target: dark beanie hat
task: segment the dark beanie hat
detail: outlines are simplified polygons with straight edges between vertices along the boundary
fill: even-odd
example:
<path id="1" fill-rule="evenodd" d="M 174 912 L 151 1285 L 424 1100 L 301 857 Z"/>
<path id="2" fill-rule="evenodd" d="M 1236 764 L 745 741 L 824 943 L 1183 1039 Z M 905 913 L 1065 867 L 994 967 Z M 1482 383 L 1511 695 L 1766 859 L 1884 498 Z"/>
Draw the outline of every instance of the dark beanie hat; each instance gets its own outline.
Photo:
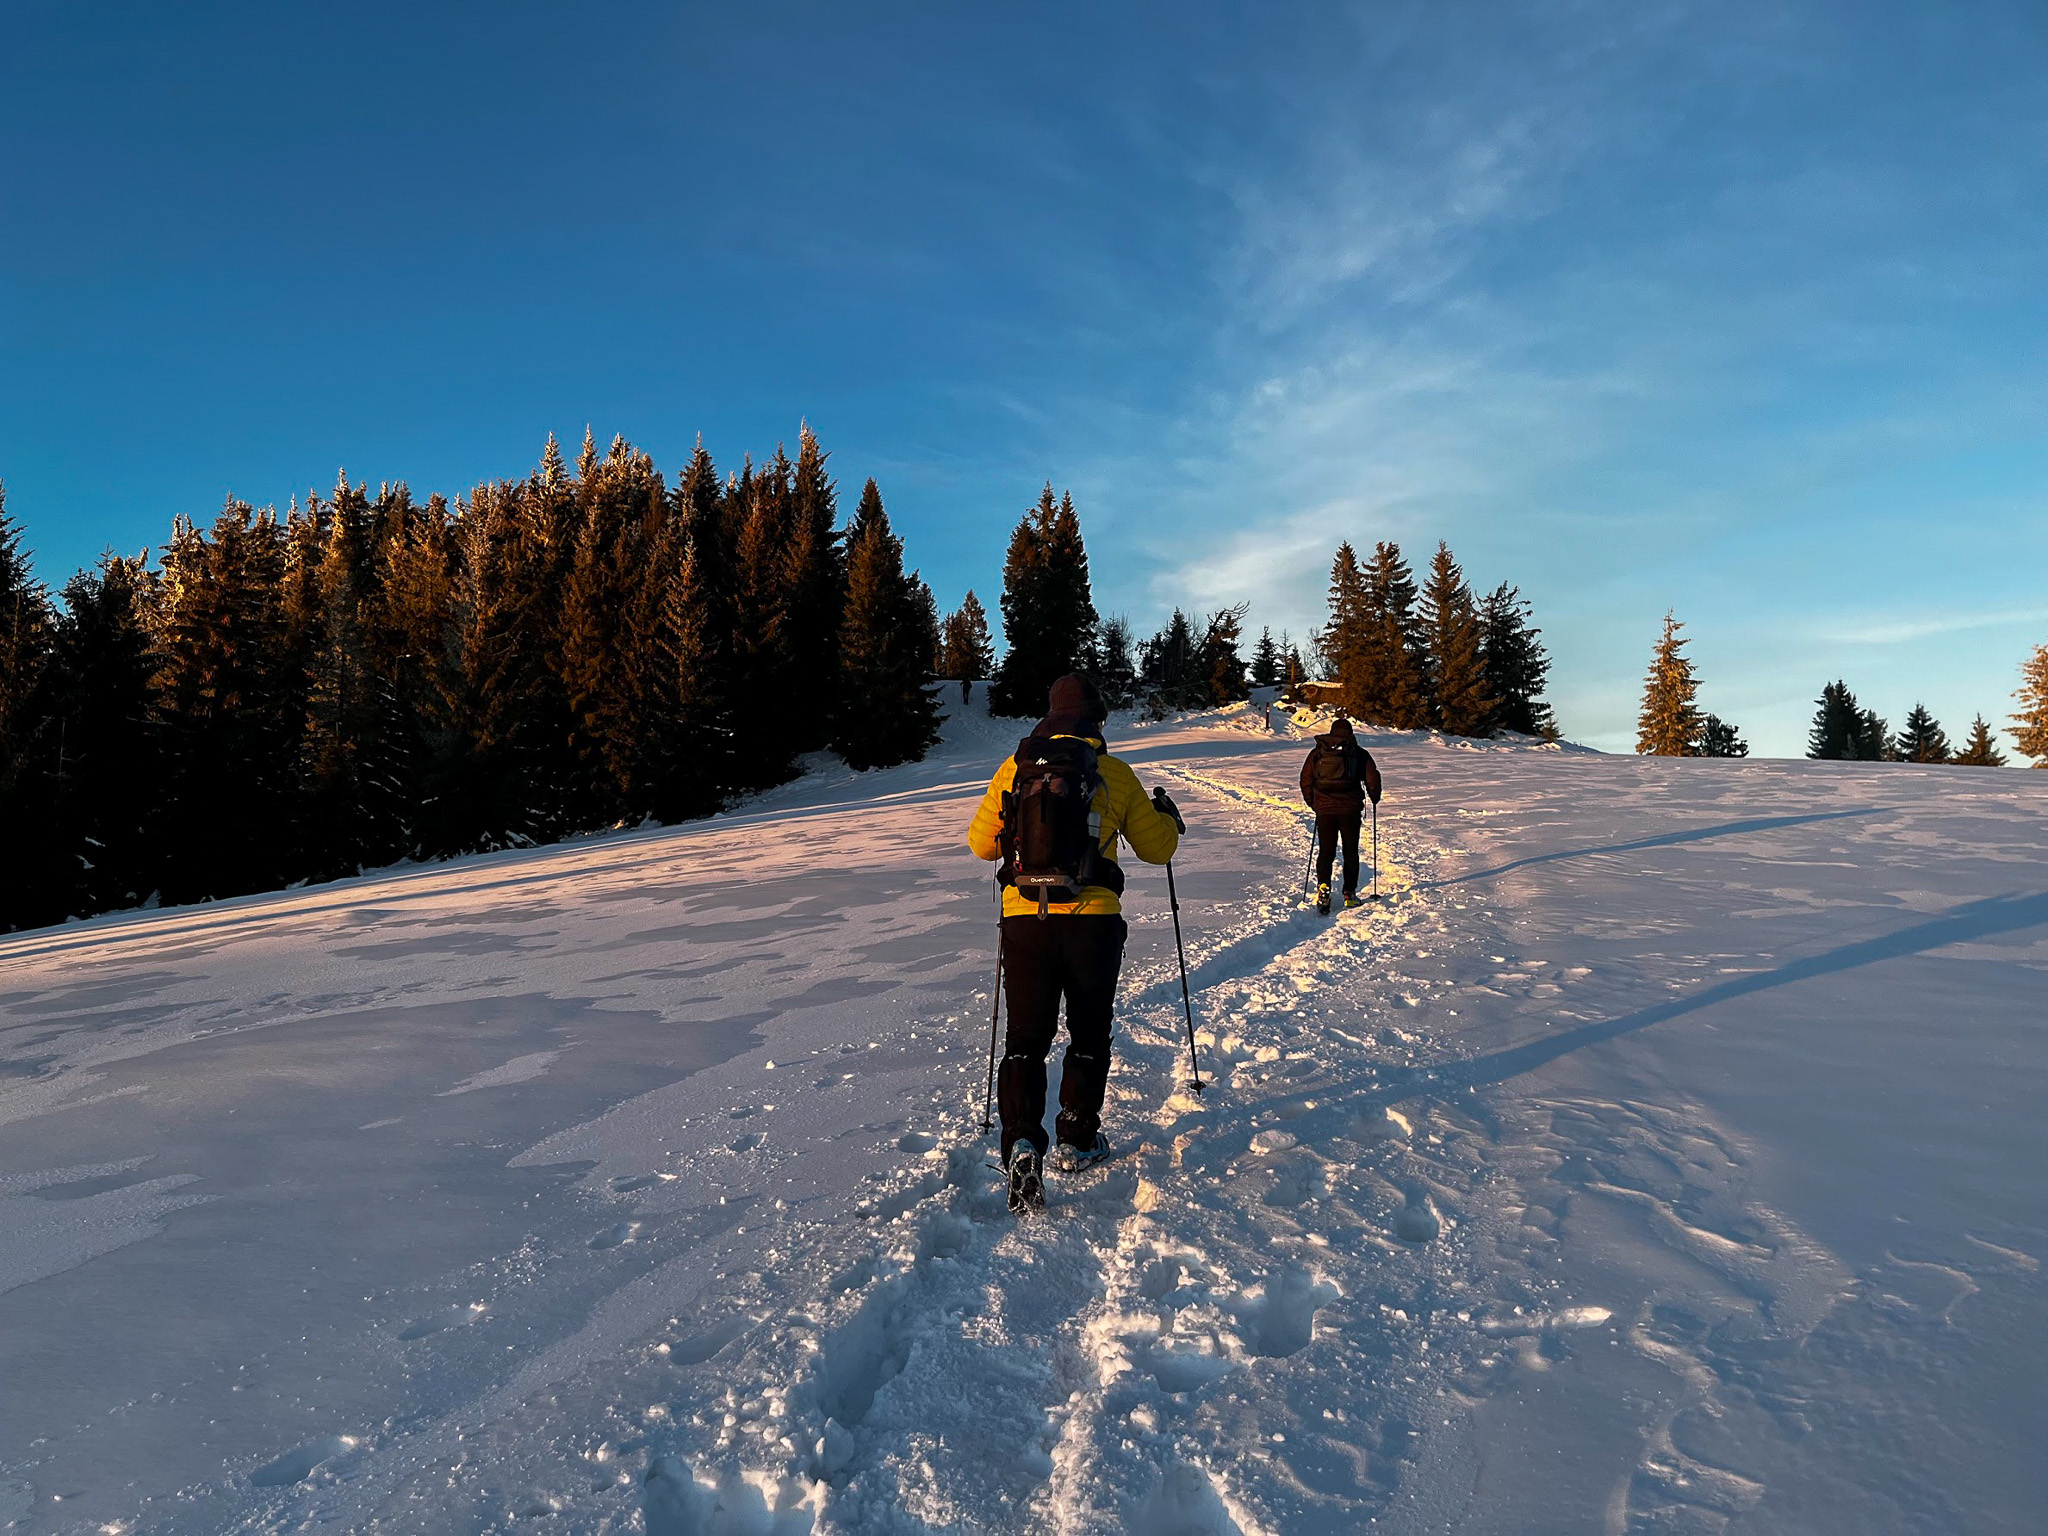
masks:
<path id="1" fill-rule="evenodd" d="M 1048 712 L 1049 716 L 1077 716 L 1094 724 L 1104 721 L 1107 713 L 1100 692 L 1092 680 L 1080 673 L 1069 673 L 1053 683 L 1049 691 Z"/>
<path id="2" fill-rule="evenodd" d="M 1329 733 L 1332 737 L 1342 740 L 1355 740 L 1354 730 L 1351 722 L 1343 716 L 1337 716 L 1332 723 Z"/>

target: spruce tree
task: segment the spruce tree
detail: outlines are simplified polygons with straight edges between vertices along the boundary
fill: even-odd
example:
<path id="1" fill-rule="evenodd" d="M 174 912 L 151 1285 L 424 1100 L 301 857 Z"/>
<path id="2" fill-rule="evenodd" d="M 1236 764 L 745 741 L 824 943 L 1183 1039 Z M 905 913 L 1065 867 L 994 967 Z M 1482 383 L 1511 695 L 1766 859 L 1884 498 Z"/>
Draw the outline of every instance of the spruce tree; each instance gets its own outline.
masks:
<path id="1" fill-rule="evenodd" d="M 1340 707 L 1353 718 L 1368 722 L 1379 719 L 1383 678 L 1374 665 L 1375 628 L 1366 576 L 1349 541 L 1342 542 L 1334 556 L 1328 593 L 1329 619 L 1317 640 L 1327 674 L 1340 684 Z"/>
<path id="2" fill-rule="evenodd" d="M 1138 687 L 1144 699 L 1147 719 L 1159 719 L 1174 711 L 1200 707 L 1207 702 L 1207 679 L 1198 671 L 1196 638 L 1190 621 L 1182 610 L 1177 607 L 1166 625 L 1141 647 Z"/>
<path id="3" fill-rule="evenodd" d="M 734 761 L 732 652 L 719 621 L 720 603 L 707 586 L 696 538 L 679 524 L 664 545 L 663 602 L 659 633 L 662 661 L 658 697 L 662 706 L 650 774 L 649 812 L 667 823 L 717 811 L 731 787 L 744 780 Z"/>
<path id="4" fill-rule="evenodd" d="M 2013 696 L 2019 707 L 2013 716 L 2011 732 L 2020 751 L 2034 760 L 2033 767 L 2048 768 L 2048 643 L 2035 650 L 2022 666 L 2022 682 Z"/>
<path id="5" fill-rule="evenodd" d="M 1091 598 L 1088 565 L 1077 515 L 1067 494 L 1055 501 L 1050 483 L 1014 530 L 1005 563 L 1001 606 L 1007 648 L 991 692 L 991 713 L 1015 717 L 1035 716 L 1043 709 L 1051 683 L 1077 667 L 1091 649 L 1097 617 Z"/>
<path id="6" fill-rule="evenodd" d="M 139 904 L 154 890 L 150 832 L 158 822 L 163 775 L 159 729 L 150 707 L 150 682 L 155 666 L 148 614 L 153 584 L 143 557 L 123 558 L 108 552 L 93 572 L 80 571 L 66 584 L 54 630 L 51 695 L 58 736 L 55 815 L 65 846 L 65 912 L 82 915 Z"/>
<path id="7" fill-rule="evenodd" d="M 8 872 L 0 882 L 0 932 L 62 918 L 72 871 L 62 857 L 63 836 L 52 822 L 54 790 L 51 751 L 62 745 L 52 741 L 49 691 L 53 614 L 45 587 L 35 579 L 18 529 L 5 509 L 4 486 L 0 486 L 0 863 Z"/>
<path id="8" fill-rule="evenodd" d="M 938 738 L 936 705 L 927 686 L 928 666 L 918 644 L 921 581 L 902 570 L 902 549 L 877 498 L 849 555 L 847 590 L 839 651 L 843 661 L 841 696 L 845 702 L 833 734 L 832 745 L 852 768 L 869 769 L 918 760 Z"/>
<path id="9" fill-rule="evenodd" d="M 1748 745 L 1742 740 L 1736 727 L 1709 712 L 1701 717 L 1700 748 L 1698 756 L 1713 758 L 1746 758 L 1749 754 Z"/>
<path id="10" fill-rule="evenodd" d="M 1267 688 L 1277 687 L 1281 679 L 1281 657 L 1279 647 L 1272 635 L 1269 627 L 1262 627 L 1261 635 L 1255 646 L 1249 670 L 1249 681 L 1254 687 Z"/>
<path id="11" fill-rule="evenodd" d="M 1194 677 L 1199 707 L 1218 707 L 1244 700 L 1249 696 L 1246 669 L 1240 650 L 1243 620 L 1249 604 L 1241 604 L 1216 611 L 1208 620 L 1195 657 Z"/>
<path id="12" fill-rule="evenodd" d="M 294 712 L 302 694 L 291 674 L 284 611 L 285 538 L 273 514 L 230 499 L 206 536 L 181 519 L 162 558 L 153 697 L 164 723 L 168 767 L 160 846 L 163 896 L 173 903 L 271 889 L 294 877 L 302 838 L 298 818 L 302 722 Z"/>
<path id="13" fill-rule="evenodd" d="M 971 682 L 991 678 L 995 667 L 994 649 L 985 611 L 976 594 L 971 589 L 964 595 L 961 605 L 942 623 L 938 675 L 960 682 L 963 703 L 969 696 Z"/>
<path id="14" fill-rule="evenodd" d="M 369 590 L 371 529 L 366 496 L 344 478 L 336 490 L 317 576 L 319 616 L 307 669 L 307 711 L 302 743 L 302 780 L 306 795 L 300 866 L 310 878 L 325 880 L 348 874 L 372 862 L 373 779 L 377 729 L 382 720 L 365 619 L 373 595 Z"/>
<path id="15" fill-rule="evenodd" d="M 1426 651 L 1421 623 L 1416 610 L 1419 591 L 1397 544 L 1383 540 L 1375 545 L 1373 560 L 1365 573 L 1370 614 L 1367 666 L 1375 681 L 1367 691 L 1375 712 L 1364 717 L 1396 729 L 1427 729 L 1432 722 L 1428 693 Z"/>
<path id="16" fill-rule="evenodd" d="M 1113 710 L 1129 708 L 1135 700 L 1137 684 L 1137 666 L 1134 637 L 1128 619 L 1120 615 L 1104 620 L 1098 628 L 1094 648 L 1095 677 L 1106 706 Z"/>
<path id="17" fill-rule="evenodd" d="M 1963 749 L 1951 760 L 1958 766 L 1999 767 L 2006 765 L 2006 758 L 1996 744 L 1990 727 L 1980 713 L 1974 717 L 1970 735 Z"/>
<path id="18" fill-rule="evenodd" d="M 1285 697 L 1293 697 L 1308 679 L 1308 669 L 1299 648 L 1284 631 L 1281 643 L 1282 657 L 1280 683 Z"/>
<path id="19" fill-rule="evenodd" d="M 1540 639 L 1541 630 L 1529 622 L 1533 609 L 1515 587 L 1503 581 L 1480 604 L 1483 664 L 1486 690 L 1495 702 L 1489 728 L 1554 739 L 1555 725 L 1551 707 L 1543 698 L 1551 659 Z"/>
<path id="20" fill-rule="evenodd" d="M 1861 756 L 1858 748 L 1862 727 L 1862 711 L 1853 693 L 1839 680 L 1824 686 L 1809 735 L 1808 758 L 1818 760 L 1848 760 Z"/>
<path id="21" fill-rule="evenodd" d="M 1423 597 L 1421 619 L 1428 650 L 1427 684 L 1436 728 L 1450 735 L 1469 737 L 1489 735 L 1497 705 L 1487 683 L 1482 620 L 1471 591 L 1447 544 L 1441 541 L 1432 561 Z"/>
<path id="22" fill-rule="evenodd" d="M 1888 723 L 1872 709 L 1864 709 L 1859 714 L 1857 727 L 1855 756 L 1862 761 L 1898 761 L 1897 744 L 1889 731 Z"/>
<path id="23" fill-rule="evenodd" d="M 1898 760 L 1919 764 L 1941 764 L 1949 761 L 1952 754 L 1950 743 L 1938 721 L 1924 705 L 1916 701 L 1909 713 L 1896 744 Z"/>
<path id="24" fill-rule="evenodd" d="M 847 560 L 836 529 L 836 491 L 826 469 L 827 456 L 806 424 L 800 426 L 798 459 L 790 472 L 787 569 L 789 643 L 791 655 L 806 677 L 831 680 L 840 675 L 837 653 L 847 584 Z M 783 722 L 783 729 L 793 729 L 799 751 L 826 746 L 838 700 L 827 700 L 825 710 L 799 710 Z"/>
<path id="25" fill-rule="evenodd" d="M 1640 710 L 1636 751 L 1644 755 L 1683 757 L 1699 755 L 1701 716 L 1696 706 L 1698 683 L 1690 660 L 1683 653 L 1689 641 L 1678 636 L 1683 625 L 1668 612 L 1660 640 L 1655 646 Z"/>

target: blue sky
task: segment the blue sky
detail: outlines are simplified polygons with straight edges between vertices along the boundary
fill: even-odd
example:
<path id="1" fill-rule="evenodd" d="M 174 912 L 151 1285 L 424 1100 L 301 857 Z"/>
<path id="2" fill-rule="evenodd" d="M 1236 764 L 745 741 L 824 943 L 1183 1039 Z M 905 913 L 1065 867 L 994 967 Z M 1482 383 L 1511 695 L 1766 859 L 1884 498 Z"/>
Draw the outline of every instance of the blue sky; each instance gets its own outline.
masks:
<path id="1" fill-rule="evenodd" d="M 995 593 L 1007 530 L 1046 479 L 1075 493 L 1103 607 L 1150 628 L 1173 606 L 1252 600 L 1254 625 L 1313 626 L 1337 539 L 1398 538 L 1418 565 L 1446 538 L 1480 585 L 1510 578 L 1533 600 L 1556 659 L 1552 695 L 1572 736 L 1625 749 L 1650 645 L 1667 607 L 1687 623 L 1708 707 L 1741 725 L 1759 753 L 1796 754 L 1821 684 L 1838 675 L 1895 722 L 1921 698 L 1959 735 L 1975 710 L 2002 721 L 2022 656 L 2047 638 L 2048 11 L 2019 3 L 1118 6 L 128 6 L 17 3 L 0 56 L 0 479 L 52 583 L 100 551 L 159 543 L 175 513 L 209 517 L 229 492 L 262 504 L 350 475 L 450 492 L 530 467 L 546 434 L 624 433 L 673 470 L 700 432 L 723 466 L 814 424 L 849 489 L 872 473 L 941 601 Z"/>

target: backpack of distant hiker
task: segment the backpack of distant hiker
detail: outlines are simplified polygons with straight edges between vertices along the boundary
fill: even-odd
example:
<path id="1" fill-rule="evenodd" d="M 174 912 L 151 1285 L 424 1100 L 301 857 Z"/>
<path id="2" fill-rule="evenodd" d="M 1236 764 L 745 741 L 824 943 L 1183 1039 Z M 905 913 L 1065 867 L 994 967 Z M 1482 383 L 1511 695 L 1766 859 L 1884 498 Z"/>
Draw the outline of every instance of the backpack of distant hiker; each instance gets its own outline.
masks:
<path id="1" fill-rule="evenodd" d="M 1119 864 L 1101 855 L 1101 819 L 1092 802 L 1101 782 L 1096 749 L 1080 737 L 1027 737 L 1016 750 L 1013 784 L 1004 795 L 1001 879 L 1037 900 L 1040 917 L 1045 916 L 1050 902 L 1077 902 L 1082 886 L 1094 886 L 1120 892 L 1124 884 Z"/>
<path id="2" fill-rule="evenodd" d="M 1361 766 L 1355 761 L 1356 754 L 1343 748 L 1322 748 L 1317 752 L 1314 781 L 1318 791 L 1334 794 L 1345 794 L 1358 789 L 1362 776 Z"/>

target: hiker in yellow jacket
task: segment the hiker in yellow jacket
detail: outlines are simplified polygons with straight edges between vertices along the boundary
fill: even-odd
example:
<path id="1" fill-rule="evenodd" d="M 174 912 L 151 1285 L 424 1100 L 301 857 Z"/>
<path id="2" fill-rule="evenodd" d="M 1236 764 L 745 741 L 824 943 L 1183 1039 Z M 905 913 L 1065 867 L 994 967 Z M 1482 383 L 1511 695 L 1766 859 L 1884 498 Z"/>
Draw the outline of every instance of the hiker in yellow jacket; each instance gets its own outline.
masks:
<path id="1" fill-rule="evenodd" d="M 981 860 L 1001 860 L 1004 888 L 1001 936 L 1009 1017 L 998 1080 L 1003 1162 L 1010 1175 L 1010 1208 L 1021 1211 L 1042 1207 L 1047 1056 L 1056 1035 L 1063 996 L 1070 1042 L 1064 1059 L 1054 1167 L 1074 1172 L 1109 1153 L 1099 1122 L 1110 1064 L 1113 1003 L 1127 931 L 1119 898 L 1124 876 L 1115 856 L 1120 838 L 1147 863 L 1163 864 L 1174 855 L 1182 828 L 1179 812 L 1161 790 L 1149 801 L 1129 766 L 1103 749 L 1104 702 L 1091 680 L 1071 673 L 1051 686 L 1047 716 L 993 776 L 969 828 L 969 846 Z"/>

